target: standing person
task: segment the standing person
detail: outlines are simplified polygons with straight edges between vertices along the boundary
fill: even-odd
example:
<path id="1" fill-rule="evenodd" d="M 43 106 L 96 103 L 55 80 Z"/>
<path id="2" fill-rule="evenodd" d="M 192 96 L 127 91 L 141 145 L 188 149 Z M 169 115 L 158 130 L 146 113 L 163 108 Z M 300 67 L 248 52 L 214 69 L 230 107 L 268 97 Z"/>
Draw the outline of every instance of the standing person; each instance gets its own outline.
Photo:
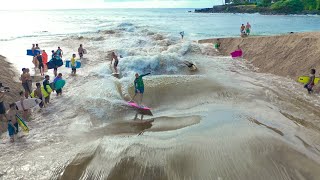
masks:
<path id="1" fill-rule="evenodd" d="M 137 104 L 141 104 L 142 102 L 144 90 L 144 83 L 142 78 L 147 75 L 151 74 L 152 73 L 148 73 L 143 75 L 138 76 L 140 75 L 137 73 L 135 75 L 136 79 L 134 80 L 135 94 L 131 101 L 134 101 L 137 94 L 140 94 L 140 102 Z"/>
<path id="2" fill-rule="evenodd" d="M 241 35 L 244 35 L 245 33 L 245 27 L 243 23 L 240 28 Z"/>
<path id="3" fill-rule="evenodd" d="M 111 65 L 114 59 L 113 67 L 114 66 L 115 73 L 118 73 L 117 67 L 119 62 L 117 55 L 116 56 L 115 52 L 112 52 L 112 56 Z"/>
<path id="4" fill-rule="evenodd" d="M 15 107 L 16 109 L 16 105 L 17 104 L 13 103 L 9 105 L 10 109 L 7 111 L 7 115 L 6 115 L 8 122 L 8 131 L 10 138 L 10 142 L 14 142 L 14 135 L 18 133 L 18 127 L 19 129 L 18 124 L 16 118 L 17 113 Z"/>
<path id="5" fill-rule="evenodd" d="M 26 71 L 26 68 L 22 68 L 22 72 L 23 72 L 21 75 L 20 79 L 22 83 L 22 85 L 25 91 L 25 98 L 29 98 L 28 97 L 31 92 L 31 90 L 29 88 L 28 79 Z"/>
<path id="6" fill-rule="evenodd" d="M 75 57 L 76 59 L 76 54 L 73 54 L 70 62 L 71 64 L 72 72 L 71 73 L 72 75 L 76 75 L 76 62 Z"/>
<path id="7" fill-rule="evenodd" d="M 37 58 L 39 64 L 38 67 L 40 71 L 41 76 L 44 76 L 44 66 L 42 56 L 41 57 L 40 53 L 38 53 Z"/>
<path id="8" fill-rule="evenodd" d="M 6 111 L 5 109 L 4 102 L 5 91 L 0 91 L 0 135 L 4 130 L 4 129 L 2 125 L 2 121 L 4 122 Z M 0 84 L 0 88 L 2 88 L 3 87 L 1 82 Z"/>
<path id="9" fill-rule="evenodd" d="M 39 48 L 38 44 L 36 44 L 35 49 L 40 50 L 40 46 Z"/>
<path id="10" fill-rule="evenodd" d="M 184 38 L 184 31 L 183 31 L 179 33 L 181 35 L 182 41 Z"/>
<path id="11" fill-rule="evenodd" d="M 37 98 L 41 100 L 42 101 L 39 105 L 41 109 L 45 104 L 45 100 L 43 94 L 42 96 L 41 85 L 40 83 L 36 83 L 36 88 L 33 92 L 33 98 Z"/>
<path id="12" fill-rule="evenodd" d="M 54 50 L 50 51 L 52 52 L 52 56 L 51 54 L 52 59 L 49 61 L 53 61 L 53 62 L 59 59 L 57 57 L 57 52 L 54 52 Z M 54 69 L 53 73 L 54 71 L 54 75 L 56 78 L 57 74 L 57 71 L 58 67 L 55 65 Z"/>
<path id="13" fill-rule="evenodd" d="M 57 57 L 58 55 L 61 59 L 63 55 L 63 52 L 61 48 L 59 46 L 58 49 L 56 51 Z"/>
<path id="14" fill-rule="evenodd" d="M 218 50 L 219 50 L 219 49 L 221 45 L 220 39 L 217 39 L 216 43 L 214 44 L 214 48 Z"/>
<path id="15" fill-rule="evenodd" d="M 37 69 L 39 65 L 37 58 L 37 55 L 34 55 L 33 60 L 34 61 L 32 61 L 35 67 L 35 69 Z"/>
<path id="16" fill-rule="evenodd" d="M 19 93 L 20 97 L 20 101 L 22 108 L 23 116 L 24 120 L 28 120 L 27 119 L 28 110 L 26 109 L 25 109 L 24 105 L 24 101 L 26 98 L 24 96 L 24 92 L 22 91 Z"/>
<path id="17" fill-rule="evenodd" d="M 28 84 L 30 92 L 32 89 L 32 79 L 30 74 L 30 70 L 27 68 L 25 69 L 26 73 L 26 80 Z"/>
<path id="18" fill-rule="evenodd" d="M 58 80 L 62 80 L 62 73 L 59 73 L 57 77 L 54 79 L 53 83 L 55 84 Z M 55 89 L 57 96 L 62 95 L 62 88 L 58 89 Z"/>
<path id="19" fill-rule="evenodd" d="M 47 71 L 47 68 L 48 56 L 47 54 L 44 49 L 42 52 L 42 58 L 44 67 L 44 71 Z"/>
<path id="20" fill-rule="evenodd" d="M 33 57 L 35 54 L 34 49 L 35 51 L 35 44 L 32 44 L 32 49 L 31 47 L 32 53 Z"/>
<path id="21" fill-rule="evenodd" d="M 309 77 L 310 77 L 309 82 L 308 83 L 304 85 L 304 89 L 305 87 L 307 89 L 309 94 L 311 94 L 312 91 L 313 93 L 312 87 L 313 89 L 315 79 L 315 75 L 316 71 L 315 69 L 311 69 L 311 73 Z"/>
<path id="22" fill-rule="evenodd" d="M 249 35 L 251 31 L 251 24 L 250 26 L 249 22 L 247 22 L 246 26 L 245 30 L 246 28 L 246 34 Z"/>
<path id="23" fill-rule="evenodd" d="M 50 78 L 48 74 L 47 76 L 46 74 L 45 79 L 43 82 L 43 86 L 44 90 L 48 93 L 48 95 L 45 99 L 45 103 L 48 104 L 50 100 L 50 95 L 51 91 L 50 93 L 47 87 L 48 84 L 50 86 L 49 80 Z"/>
<path id="24" fill-rule="evenodd" d="M 78 53 L 81 60 L 83 58 L 84 50 L 82 46 L 82 45 L 81 43 L 79 48 L 78 49 Z"/>

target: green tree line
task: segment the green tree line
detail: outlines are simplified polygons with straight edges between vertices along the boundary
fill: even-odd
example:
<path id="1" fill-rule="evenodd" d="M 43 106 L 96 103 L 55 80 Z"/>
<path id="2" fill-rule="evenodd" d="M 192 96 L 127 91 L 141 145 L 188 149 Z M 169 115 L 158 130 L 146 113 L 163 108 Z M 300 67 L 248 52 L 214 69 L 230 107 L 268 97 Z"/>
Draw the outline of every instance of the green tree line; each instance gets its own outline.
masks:
<path id="1" fill-rule="evenodd" d="M 274 11 L 277 11 L 285 13 L 298 13 L 304 11 L 320 11 L 320 0 L 256 0 L 255 5 L 256 3 L 258 7 L 267 7 Z M 234 4 L 250 4 L 248 3 L 253 1 L 252 0 L 232 0 L 230 1 Z"/>

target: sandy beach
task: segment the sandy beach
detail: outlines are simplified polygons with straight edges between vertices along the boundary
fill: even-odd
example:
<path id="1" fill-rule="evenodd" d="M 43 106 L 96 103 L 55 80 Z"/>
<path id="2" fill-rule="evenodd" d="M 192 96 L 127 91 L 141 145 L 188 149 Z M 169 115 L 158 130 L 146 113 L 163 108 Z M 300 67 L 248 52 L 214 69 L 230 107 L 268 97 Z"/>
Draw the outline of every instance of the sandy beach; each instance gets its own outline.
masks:
<path id="1" fill-rule="evenodd" d="M 285 35 L 273 36 L 250 36 L 246 38 L 220 38 L 221 46 L 220 51 L 223 56 L 230 56 L 230 53 L 237 49 L 238 44 L 243 51 L 245 59 L 252 63 L 255 67 L 259 68 L 259 72 L 268 73 L 291 78 L 295 80 L 300 76 L 304 75 L 308 75 L 311 68 L 315 68 L 316 70 L 320 70 L 319 58 L 320 50 L 320 32 L 310 32 L 306 33 L 297 33 Z M 206 39 L 197 41 L 200 43 L 214 43 L 217 39 Z"/>

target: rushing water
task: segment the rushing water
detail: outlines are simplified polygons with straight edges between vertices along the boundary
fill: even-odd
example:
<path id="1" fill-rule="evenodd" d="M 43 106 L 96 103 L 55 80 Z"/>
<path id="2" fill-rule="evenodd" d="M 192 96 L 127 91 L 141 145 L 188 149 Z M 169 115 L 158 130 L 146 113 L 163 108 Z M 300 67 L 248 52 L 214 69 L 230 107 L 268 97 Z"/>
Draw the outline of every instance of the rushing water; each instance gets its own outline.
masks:
<path id="1" fill-rule="evenodd" d="M 0 179 L 108 179 L 112 180 L 189 179 L 246 180 L 267 179 L 320 179 L 320 128 L 319 97 L 307 95 L 301 85 L 289 79 L 268 74 L 256 73 L 254 68 L 244 60 L 232 60 L 231 58 L 218 56 L 210 44 L 200 45 L 193 41 L 202 38 L 238 35 L 240 23 L 251 22 L 254 35 L 286 33 L 292 31 L 312 31 L 318 28 L 319 16 L 272 16 L 233 14 L 201 14 L 187 13 L 187 9 L 153 9 L 151 10 L 80 10 L 58 11 L 0 11 L 2 23 L 9 25 L 0 28 L 0 54 L 6 56 L 17 68 L 32 67 L 31 58 L 24 55 L 26 50 L 33 43 L 39 43 L 41 48 L 49 51 L 59 46 L 64 50 L 66 60 L 76 51 L 81 42 L 88 52 L 76 77 L 70 76 L 70 69 L 60 68 L 67 83 L 62 97 L 52 97 L 52 102 L 49 107 L 43 110 L 33 110 L 33 120 L 28 123 L 31 130 L 28 135 L 19 139 L 13 144 L 8 143 L 8 138 L 4 139 L 5 144 L 0 144 Z M 133 95 L 134 72 L 142 73 L 151 72 L 151 76 L 144 77 L 145 85 L 144 104 L 152 107 L 153 117 L 145 116 L 146 120 L 155 120 L 151 123 L 132 121 L 136 112 L 124 103 Z M 122 55 L 119 65 L 120 79 L 113 77 L 109 64 L 111 50 Z M 200 71 L 191 72 L 181 63 L 185 60 L 195 62 Z M 178 31 L 186 31 L 186 40 L 180 41 Z M 51 70 L 47 73 L 53 78 Z"/>

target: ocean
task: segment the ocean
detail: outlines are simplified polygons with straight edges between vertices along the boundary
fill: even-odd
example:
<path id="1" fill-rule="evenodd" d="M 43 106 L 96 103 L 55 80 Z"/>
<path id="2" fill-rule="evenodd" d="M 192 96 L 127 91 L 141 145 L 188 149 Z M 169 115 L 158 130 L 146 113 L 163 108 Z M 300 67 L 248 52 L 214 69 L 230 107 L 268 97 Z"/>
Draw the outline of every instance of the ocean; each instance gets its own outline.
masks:
<path id="1" fill-rule="evenodd" d="M 319 98 L 307 95 L 301 85 L 290 79 L 269 74 L 257 73 L 257 69 L 242 59 L 236 61 L 228 57 L 219 56 L 211 44 L 198 44 L 196 40 L 217 37 L 238 37 L 241 23 L 251 22 L 253 36 L 286 34 L 290 32 L 305 32 L 319 30 L 319 16 L 270 16 L 255 14 L 204 14 L 188 13 L 189 9 L 90 9 L 84 10 L 16 11 L 0 11 L 0 19 L 3 25 L 0 29 L 0 54 L 7 57 L 18 71 L 23 67 L 33 68 L 32 58 L 24 54 L 35 42 L 48 53 L 60 46 L 64 52 L 63 60 L 70 59 L 81 43 L 88 52 L 82 61 L 82 68 L 77 70 L 77 76 L 70 76 L 71 70 L 63 67 L 59 69 L 67 83 L 60 98 L 52 94 L 52 101 L 46 109 L 41 110 L 37 109 L 32 111 L 32 121 L 28 122 L 30 133 L 13 144 L 8 143 L 7 133 L 2 135 L 4 144 L 0 144 L 0 179 L 86 179 L 133 180 L 206 179 L 210 180 L 303 179 L 318 179 L 320 175 L 320 144 L 318 108 L 320 104 Z M 153 116 L 144 116 L 145 120 L 155 120 L 151 123 L 134 121 L 135 111 L 125 103 L 134 95 L 133 81 L 135 73 L 143 74 L 148 72 L 152 74 L 144 77 L 145 89 L 143 103 L 152 108 Z M 120 57 L 119 62 L 120 78 L 113 77 L 109 54 L 114 51 Z M 191 61 L 197 65 L 199 71 L 191 72 L 183 65 L 183 61 Z M 185 38 L 182 42 L 179 33 L 185 31 Z M 53 73 L 50 69 L 47 73 L 53 81 Z M 39 75 L 38 71 L 31 70 L 33 74 Z"/>

